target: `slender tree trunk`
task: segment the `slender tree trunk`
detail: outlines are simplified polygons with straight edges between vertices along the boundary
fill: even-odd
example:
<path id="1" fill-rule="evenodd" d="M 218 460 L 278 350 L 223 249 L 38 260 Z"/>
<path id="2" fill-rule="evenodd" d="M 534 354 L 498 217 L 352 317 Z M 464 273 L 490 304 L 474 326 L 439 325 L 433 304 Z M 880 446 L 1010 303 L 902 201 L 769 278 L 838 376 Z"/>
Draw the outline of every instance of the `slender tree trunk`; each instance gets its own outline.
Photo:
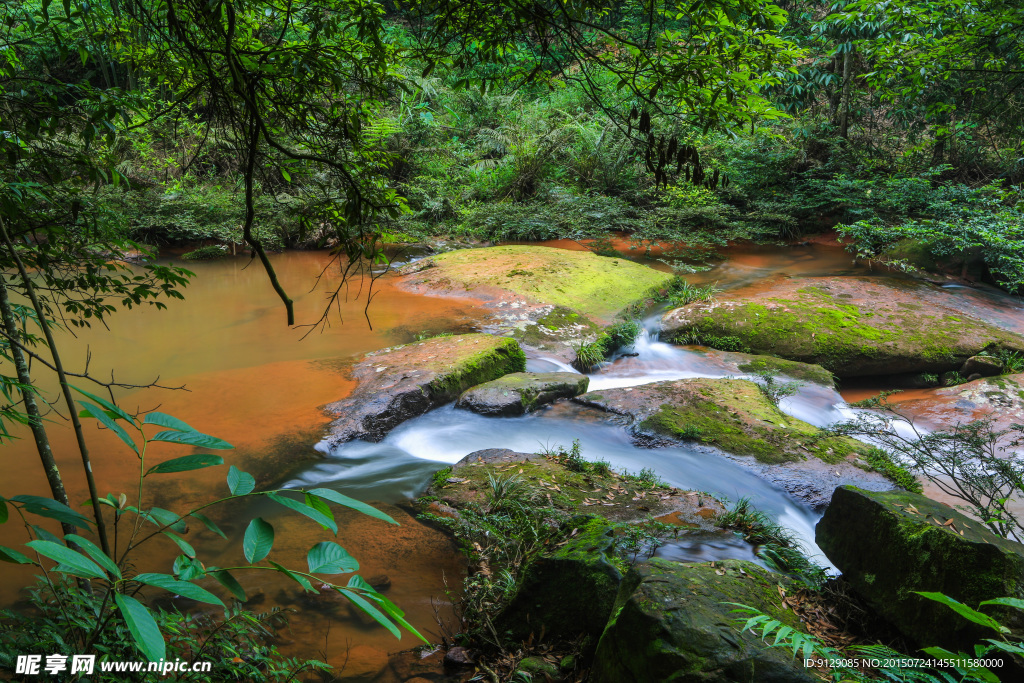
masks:
<path id="1" fill-rule="evenodd" d="M 51 448 L 34 392 L 29 389 L 22 389 L 22 396 L 28 421 L 45 474 L 54 500 L 70 506 L 60 473 Z M 0 278 L 0 313 L 5 331 L 11 340 L 10 353 L 15 366 L 18 380 L 22 385 L 30 386 L 32 382 L 28 366 L 21 348 L 13 341 L 21 337 L 8 294 L 6 283 Z M 75 526 L 62 522 L 62 528 L 65 535 L 76 533 Z"/>
<path id="2" fill-rule="evenodd" d="M 60 355 L 49 325 L 45 324 L 46 315 L 30 277 L 11 239 L 4 222 L 0 219 L 0 234 L 18 269 L 20 277 L 34 309 L 41 323 L 41 327 L 55 367 L 75 433 L 89 490 L 93 513 L 97 527 L 96 531 L 103 551 L 108 557 L 112 557 L 104 523 L 89 452 L 84 436 L 83 430 Z"/>
<path id="3" fill-rule="evenodd" d="M 850 95 L 852 75 L 852 66 L 854 53 L 852 47 L 844 54 L 843 67 L 843 78 L 842 97 L 839 126 L 840 130 L 841 138 L 848 139 L 849 127 L 850 99 Z"/>

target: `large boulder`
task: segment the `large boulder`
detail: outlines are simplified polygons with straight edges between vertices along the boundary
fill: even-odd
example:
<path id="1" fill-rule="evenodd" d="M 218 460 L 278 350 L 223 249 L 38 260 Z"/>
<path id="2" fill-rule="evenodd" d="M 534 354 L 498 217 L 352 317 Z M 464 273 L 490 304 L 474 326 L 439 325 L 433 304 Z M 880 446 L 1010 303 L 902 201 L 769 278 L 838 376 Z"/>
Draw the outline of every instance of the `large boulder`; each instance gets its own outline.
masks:
<path id="1" fill-rule="evenodd" d="M 468 388 L 508 374 L 525 371 L 525 355 L 515 340 L 483 334 L 469 334 L 435 338 L 370 354 L 353 368 L 352 375 L 359 383 L 347 398 L 325 406 L 325 411 L 338 417 L 330 424 L 328 440 L 334 444 L 356 439 L 379 441 L 392 429 L 402 422 L 455 399 Z"/>
<path id="2" fill-rule="evenodd" d="M 750 562 L 738 560 L 727 560 L 703 564 L 686 564 L 654 559 L 633 569 L 622 584 L 614 606 L 614 614 L 599 641 L 590 679 L 596 683 L 618 683 L 622 681 L 717 683 L 809 683 L 817 680 L 788 649 L 770 647 L 749 630 L 741 634 L 732 602 L 756 608 L 796 630 L 800 627 L 799 617 L 782 605 L 778 588 L 786 579 Z"/>
<path id="3" fill-rule="evenodd" d="M 929 284 L 890 278 L 792 278 L 738 290 L 709 302 L 694 303 L 668 312 L 663 318 L 663 337 L 673 341 L 735 349 L 744 347 L 756 353 L 768 353 L 792 360 L 817 364 L 842 377 L 949 371 L 960 369 L 968 359 L 984 350 L 1005 349 L 1024 350 L 1024 339 L 942 303 L 941 290 Z"/>
<path id="4" fill-rule="evenodd" d="M 586 392 L 590 379 L 583 374 L 564 372 L 551 373 L 512 373 L 472 388 L 462 394 L 455 405 L 460 408 L 464 408 L 481 414 L 498 416 L 521 415 L 561 398 L 570 398 Z"/>
<path id="5" fill-rule="evenodd" d="M 917 595 L 913 591 L 939 592 L 977 609 L 979 602 L 1000 597 L 1024 598 L 1024 546 L 991 534 L 983 525 L 948 506 L 909 492 L 871 492 L 852 487 L 837 488 L 831 504 L 816 528 L 816 543 L 857 592 L 865 598 L 875 610 L 921 647 L 939 645 L 968 652 L 979 639 L 995 635 L 990 631 L 959 617 L 947 607 Z M 1016 631 L 1018 637 L 1024 634 L 1024 612 L 1008 608 L 985 610 Z"/>
<path id="6" fill-rule="evenodd" d="M 816 427 L 783 413 L 768 400 L 756 384 L 747 380 L 694 378 L 659 382 L 633 387 L 592 391 L 575 398 L 576 402 L 626 417 L 632 434 L 643 442 L 656 443 L 671 440 L 711 446 L 736 456 L 753 456 L 737 458 L 737 462 L 816 508 L 826 505 L 835 487 L 849 482 L 872 488 L 888 489 L 893 485 L 879 473 L 870 472 L 865 458 L 871 447 L 852 439 L 826 436 Z"/>
<path id="7" fill-rule="evenodd" d="M 564 545 L 537 559 L 527 567 L 516 595 L 495 621 L 496 627 L 515 641 L 543 637 L 553 640 L 573 640 L 584 634 L 596 642 L 609 618 L 624 575 L 615 564 L 614 525 L 602 517 L 582 518 L 577 534 Z"/>
<path id="8" fill-rule="evenodd" d="M 889 403 L 897 403 L 899 412 L 914 419 L 916 423 L 931 429 L 949 429 L 961 424 L 980 419 L 991 420 L 995 429 L 1009 429 L 1015 424 L 1024 424 L 1024 373 L 979 379 L 955 386 L 914 392 L 908 400 L 900 400 L 901 393 L 888 398 Z"/>

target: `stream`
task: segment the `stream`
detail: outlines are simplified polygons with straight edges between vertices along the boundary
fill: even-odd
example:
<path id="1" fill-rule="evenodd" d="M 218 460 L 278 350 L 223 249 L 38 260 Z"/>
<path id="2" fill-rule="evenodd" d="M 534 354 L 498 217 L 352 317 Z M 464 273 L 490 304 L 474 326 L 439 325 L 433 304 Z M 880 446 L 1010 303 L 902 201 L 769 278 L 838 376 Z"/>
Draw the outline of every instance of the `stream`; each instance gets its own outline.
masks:
<path id="1" fill-rule="evenodd" d="M 402 505 L 423 490 L 433 472 L 477 449 L 496 448 L 533 451 L 580 442 L 585 459 L 605 459 L 618 471 L 652 468 L 664 481 L 679 488 L 700 490 L 735 501 L 744 496 L 793 531 L 820 563 L 826 563 L 812 542 L 818 514 L 731 460 L 698 447 L 640 448 L 623 429 L 595 410 L 564 401 L 523 417 L 491 418 L 446 406 L 400 425 L 380 443 L 351 442 L 332 448 L 321 442 L 327 421 L 319 406 L 345 397 L 354 386 L 345 371 L 366 353 L 447 330 L 479 330 L 488 315 L 474 301 L 414 295 L 396 288 L 393 275 L 381 278 L 366 323 L 365 295 L 340 302 L 341 323 L 315 330 L 286 328 L 284 312 L 261 270 L 244 257 L 188 265 L 198 273 L 182 302 L 171 302 L 165 312 L 147 308 L 119 312 L 104 326 L 63 334 L 64 363 L 81 372 L 87 359 L 94 374 L 143 385 L 160 376 L 159 384 L 188 390 L 117 390 L 118 403 L 128 411 L 159 409 L 236 445 L 224 459 L 256 474 L 262 486 L 328 486 L 365 501 L 377 501 L 402 524 L 396 528 L 357 514 L 340 514 L 338 541 L 360 561 L 362 576 L 386 575 L 390 584 L 386 594 L 428 638 L 439 640 L 439 622 L 452 619 L 444 588 L 458 591 L 466 566 L 453 541 L 416 521 Z M 281 643 L 286 654 L 322 658 L 358 679 L 386 664 L 387 654 L 417 645 L 408 634 L 399 640 L 340 605 L 305 596 L 280 576 L 267 571 L 242 578 L 255 610 L 278 606 L 296 610 Z M 754 246 L 729 249 L 719 266 L 688 279 L 729 289 L 781 275 L 891 275 L 859 269 L 839 246 L 814 245 L 799 247 Z M 590 390 L 633 386 L 676 378 L 725 376 L 731 373 L 713 354 L 657 341 L 657 316 L 650 317 L 638 342 L 590 374 Z M 307 519 L 277 512 L 261 503 L 219 511 L 214 516 L 228 534 L 228 544 L 206 531 L 191 531 L 189 541 L 211 562 L 224 566 L 241 560 L 240 540 L 247 520 L 260 513 L 276 526 L 278 542 L 271 560 L 304 565 L 304 550 L 328 535 Z M 295 299 L 298 320 L 316 320 L 324 301 L 324 290 L 308 291 L 327 258 L 320 252 L 290 252 L 271 257 L 284 286 Z M 108 430 L 86 429 L 101 493 L 135 490 L 138 461 Z M 852 415 L 844 400 L 886 387 L 859 387 L 851 393 L 804 383 L 797 394 L 782 401 L 781 410 L 813 425 L 824 426 Z M 223 468 L 167 476 L 147 494 L 162 507 L 178 509 L 226 494 Z M 1024 331 L 1024 311 L 1018 301 L 989 290 L 949 287 L 943 294 L 969 312 L 1011 330 Z M 30 438 L 4 444 L 4 495 L 49 495 Z M 71 428 L 58 416 L 52 415 L 51 438 L 73 502 L 87 497 Z M 750 547 L 721 539 L 696 538 L 690 547 L 672 546 L 677 558 L 750 557 Z M 5 563 L 0 588 L 0 604 L 11 605 L 21 598 L 19 588 L 32 582 L 32 572 Z M 167 571 L 178 549 L 160 541 L 137 560 L 139 571 Z M 25 541 L 23 529 L 9 523 L 0 527 L 0 543 L 16 547 Z M 530 358 L 529 371 L 572 370 L 562 362 L 547 358 Z M 158 443 L 151 457 L 176 457 L 188 452 Z M 664 270 L 670 266 L 653 258 L 646 262 Z M 581 246 L 571 242 L 549 245 L 575 249 Z M 42 387 L 53 398 L 55 386 Z"/>

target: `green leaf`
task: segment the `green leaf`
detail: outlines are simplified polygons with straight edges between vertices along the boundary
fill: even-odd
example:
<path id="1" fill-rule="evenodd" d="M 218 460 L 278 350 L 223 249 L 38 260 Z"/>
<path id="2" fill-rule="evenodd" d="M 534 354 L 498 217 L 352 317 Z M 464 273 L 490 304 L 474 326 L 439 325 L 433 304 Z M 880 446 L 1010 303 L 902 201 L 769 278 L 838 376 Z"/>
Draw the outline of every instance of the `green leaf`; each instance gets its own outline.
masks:
<path id="1" fill-rule="evenodd" d="M 224 606 L 222 601 L 216 596 L 205 589 L 187 581 L 179 580 L 167 574 L 145 573 L 133 577 L 137 581 L 152 586 L 157 587 L 196 601 Z"/>
<path id="2" fill-rule="evenodd" d="M 177 513 L 157 507 L 154 507 L 147 510 L 144 516 L 150 521 L 156 525 L 162 527 L 167 527 L 176 532 L 183 533 L 187 532 L 187 522 Z"/>
<path id="3" fill-rule="evenodd" d="M 359 565 L 357 561 L 335 542 L 320 542 L 312 547 L 307 556 L 307 561 L 310 573 L 337 574 L 358 571 Z"/>
<path id="4" fill-rule="evenodd" d="M 978 606 L 991 605 L 997 605 L 1013 607 L 1017 609 L 1024 610 L 1024 600 L 1010 597 L 1005 597 L 1003 598 L 997 598 L 981 602 Z"/>
<path id="5" fill-rule="evenodd" d="M 91 393 L 85 391 L 71 384 L 71 388 L 90 399 L 111 413 L 128 422 L 133 424 L 137 423 L 135 419 L 112 402 Z"/>
<path id="6" fill-rule="evenodd" d="M 105 572 L 94 562 L 80 553 L 72 550 L 63 545 L 47 540 L 34 540 L 25 544 L 35 551 L 72 569 L 78 575 L 90 578 L 105 578 Z"/>
<path id="7" fill-rule="evenodd" d="M 174 417 L 160 412 L 151 412 L 146 415 L 143 422 L 145 424 L 153 424 L 174 430 L 188 432 L 195 432 L 196 430 L 189 425 Z"/>
<path id="8" fill-rule="evenodd" d="M 86 517 L 64 504 L 52 499 L 38 496 L 21 495 L 8 499 L 12 502 L 22 503 L 26 512 L 53 519 L 79 527 L 88 527 L 91 522 Z"/>
<path id="9" fill-rule="evenodd" d="M 233 465 L 229 469 L 227 480 L 230 492 L 234 495 L 242 496 L 252 492 L 255 487 L 255 479 L 251 474 L 242 471 Z"/>
<path id="10" fill-rule="evenodd" d="M 146 475 L 157 473 L 170 473 L 201 469 L 213 466 L 225 464 L 221 456 L 210 454 L 195 454 L 193 455 L 185 456 L 166 461 L 151 468 L 146 472 Z"/>
<path id="11" fill-rule="evenodd" d="M 9 512 L 6 501 L 5 499 L 0 498 L 0 524 L 6 523 L 9 518 Z"/>
<path id="12" fill-rule="evenodd" d="M 209 530 L 215 533 L 225 539 L 227 539 L 227 537 L 223 531 L 211 520 L 203 514 L 196 512 L 192 512 L 188 515 L 198 520 Z"/>
<path id="13" fill-rule="evenodd" d="M 187 432 L 175 431 L 162 431 L 150 438 L 150 441 L 156 441 L 185 444 L 205 448 L 226 450 L 235 448 L 231 444 L 215 437 L 194 431 Z"/>
<path id="14" fill-rule="evenodd" d="M 80 402 L 91 417 L 95 418 L 114 433 L 137 454 L 139 453 L 137 446 L 125 430 L 112 419 L 105 411 L 91 403 L 85 402 Z"/>
<path id="15" fill-rule="evenodd" d="M 24 564 L 35 564 L 31 559 L 17 551 L 5 546 L 0 546 L 0 561 L 11 563 Z"/>
<path id="16" fill-rule="evenodd" d="M 233 594 L 238 600 L 243 602 L 247 600 L 245 591 L 235 578 L 226 570 L 210 571 L 210 575 Z"/>
<path id="17" fill-rule="evenodd" d="M 166 644 L 154 618 L 148 608 L 132 597 L 115 592 L 115 601 L 136 644 L 145 656 L 152 662 L 163 660 L 166 655 Z"/>
<path id="18" fill-rule="evenodd" d="M 380 511 L 368 504 L 345 495 L 333 490 L 324 488 L 315 488 L 306 493 L 314 495 L 335 503 L 355 510 L 372 517 L 397 525 L 399 524 L 391 517 L 385 513 Z"/>
<path id="19" fill-rule="evenodd" d="M 303 587 L 304 591 L 317 593 L 319 592 L 312 585 L 307 578 L 297 573 L 292 571 L 273 561 L 269 561 L 276 569 L 298 583 L 299 585 Z"/>
<path id="20" fill-rule="evenodd" d="M 121 571 L 110 557 L 109 557 L 97 546 L 90 540 L 75 534 L 67 534 L 64 538 L 73 542 L 79 546 L 94 560 L 111 574 L 117 578 L 121 578 Z"/>
<path id="21" fill-rule="evenodd" d="M 269 493 L 268 497 L 283 506 L 296 511 L 306 516 L 315 521 L 326 529 L 330 529 L 333 533 L 337 534 L 337 526 L 333 519 L 322 513 L 322 512 L 303 503 L 275 493 Z"/>
<path id="22" fill-rule="evenodd" d="M 274 531 L 272 525 L 258 516 L 249 523 L 243 538 L 243 552 L 247 561 L 252 564 L 265 558 L 269 554 L 274 542 Z"/>
<path id="23" fill-rule="evenodd" d="M 358 593 L 354 590 L 343 588 L 335 588 L 344 595 L 360 609 L 386 628 L 397 638 L 401 639 L 401 634 L 398 628 L 383 614 L 375 607 Z"/>
<path id="24" fill-rule="evenodd" d="M 1007 633 L 1010 631 L 991 617 L 975 610 L 941 593 L 933 592 L 925 592 L 913 591 L 917 594 L 930 600 L 936 601 L 949 607 L 966 619 L 974 623 L 989 627 L 1000 633 Z"/>
<path id="25" fill-rule="evenodd" d="M 196 558 L 196 552 L 191 545 L 176 535 L 168 531 L 163 531 L 162 533 L 171 540 L 188 556 L 192 558 Z"/>

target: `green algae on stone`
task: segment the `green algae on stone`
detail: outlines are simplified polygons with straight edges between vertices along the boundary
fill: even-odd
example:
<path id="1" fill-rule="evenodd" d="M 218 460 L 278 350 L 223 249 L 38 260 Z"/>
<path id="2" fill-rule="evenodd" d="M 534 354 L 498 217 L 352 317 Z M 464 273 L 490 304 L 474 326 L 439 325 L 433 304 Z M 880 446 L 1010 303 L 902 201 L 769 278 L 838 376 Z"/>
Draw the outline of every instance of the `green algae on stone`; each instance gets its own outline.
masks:
<path id="1" fill-rule="evenodd" d="M 635 567 L 622 582 L 610 619 L 599 641 L 590 678 L 597 683 L 617 683 L 621 681 L 670 681 L 712 683 L 805 683 L 817 680 L 784 648 L 772 648 L 751 632 L 741 633 L 732 603 L 738 603 L 758 609 L 792 628 L 800 630 L 801 625 L 798 616 L 782 605 L 778 586 L 788 586 L 788 579 L 749 562 L 736 560 L 717 561 L 713 563 L 686 564 L 655 558 L 646 564 Z"/>
<path id="2" fill-rule="evenodd" d="M 684 340 L 734 337 L 756 353 L 766 353 L 797 361 L 818 364 L 841 377 L 918 372 L 933 372 L 959 369 L 966 359 L 986 349 L 1024 349 L 1024 339 L 1007 331 L 918 297 L 922 293 L 935 297 L 928 285 L 890 278 L 805 278 L 778 283 L 747 298 L 740 293 L 708 303 L 697 303 L 671 311 L 663 319 L 665 337 Z"/>
<path id="3" fill-rule="evenodd" d="M 904 491 L 870 492 L 853 487 L 839 487 L 816 530 L 816 543 L 857 592 L 865 598 L 879 613 L 920 646 L 942 646 L 969 652 L 981 638 L 992 637 L 992 633 L 956 616 L 948 607 L 915 595 L 913 591 L 940 592 L 976 609 L 980 601 L 1001 597 L 1024 598 L 1024 546 L 992 534 L 981 523 L 948 506 L 920 495 Z M 984 609 L 1015 631 L 1015 639 L 1024 635 L 1024 613 L 1010 608 Z"/>
<path id="4" fill-rule="evenodd" d="M 620 311 L 644 297 L 652 290 L 665 285 L 672 279 L 671 275 L 624 259 L 600 256 L 588 251 L 576 251 L 536 246 L 500 246 L 455 251 L 431 257 L 434 267 L 416 274 L 431 280 L 460 284 L 468 290 L 489 286 L 505 289 L 538 302 L 571 309 L 591 319 L 609 321 Z"/>
<path id="5" fill-rule="evenodd" d="M 561 372 L 552 373 L 512 373 L 469 389 L 460 396 L 456 405 L 484 415 L 522 415 L 561 398 L 570 398 L 585 392 L 589 383 L 589 377 L 577 373 Z"/>
<path id="6" fill-rule="evenodd" d="M 787 360 L 777 357 L 763 356 L 753 356 L 738 365 L 738 369 L 743 372 L 754 374 L 765 372 L 769 372 L 781 374 L 797 380 L 801 380 L 835 388 L 835 379 L 832 373 L 819 365 Z"/>

